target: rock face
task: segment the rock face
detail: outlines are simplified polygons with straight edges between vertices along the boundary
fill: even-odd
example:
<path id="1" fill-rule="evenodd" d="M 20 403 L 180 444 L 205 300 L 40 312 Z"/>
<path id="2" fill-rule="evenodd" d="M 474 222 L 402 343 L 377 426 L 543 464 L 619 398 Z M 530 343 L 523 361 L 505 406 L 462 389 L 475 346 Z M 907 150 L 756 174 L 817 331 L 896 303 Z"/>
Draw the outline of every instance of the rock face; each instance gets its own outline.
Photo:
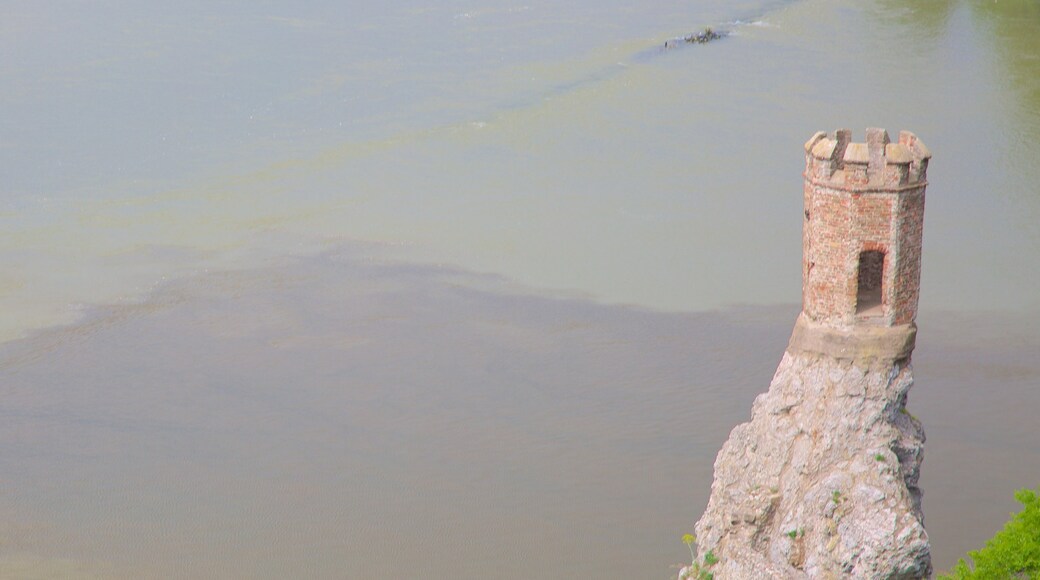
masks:
<path id="1" fill-rule="evenodd" d="M 924 578 L 931 574 L 930 552 L 921 509 L 921 491 L 917 486 L 925 435 L 918 421 L 905 410 L 907 392 L 913 382 L 910 365 L 886 360 L 864 362 L 805 352 L 787 352 L 781 362 L 768 392 L 757 397 L 751 422 L 736 426 L 715 461 L 715 478 L 708 507 L 696 527 L 700 561 L 709 550 L 720 560 L 711 570 L 717 578 Z"/>

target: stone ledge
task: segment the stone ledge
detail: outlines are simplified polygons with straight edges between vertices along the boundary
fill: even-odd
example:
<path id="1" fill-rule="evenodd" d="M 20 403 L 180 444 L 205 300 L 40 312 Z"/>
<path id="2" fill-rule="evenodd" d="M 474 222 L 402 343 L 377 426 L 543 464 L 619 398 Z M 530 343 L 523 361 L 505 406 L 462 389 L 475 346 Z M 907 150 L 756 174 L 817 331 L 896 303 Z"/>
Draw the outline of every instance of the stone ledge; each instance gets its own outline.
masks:
<path id="1" fill-rule="evenodd" d="M 793 331 L 787 349 L 791 354 L 804 353 L 822 354 L 838 359 L 864 360 L 869 359 L 899 360 L 909 357 L 915 345 L 917 328 L 914 323 L 889 327 L 860 326 L 843 329 L 826 326 L 811 321 L 800 313 Z"/>
<path id="2" fill-rule="evenodd" d="M 919 189 L 924 190 L 928 185 L 927 179 L 902 185 L 871 182 L 860 184 L 844 182 L 844 169 L 834 170 L 833 178 L 827 179 L 815 177 L 807 173 L 802 174 L 810 184 L 837 194 L 847 194 L 851 193 L 862 194 L 886 194 L 901 193 Z"/>

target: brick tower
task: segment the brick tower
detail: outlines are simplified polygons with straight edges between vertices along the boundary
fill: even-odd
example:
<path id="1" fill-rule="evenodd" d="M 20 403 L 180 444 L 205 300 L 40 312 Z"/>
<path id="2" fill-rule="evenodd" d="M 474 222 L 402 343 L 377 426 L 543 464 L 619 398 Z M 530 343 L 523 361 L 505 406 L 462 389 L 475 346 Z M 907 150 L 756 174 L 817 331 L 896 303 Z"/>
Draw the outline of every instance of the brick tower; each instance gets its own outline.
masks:
<path id="1" fill-rule="evenodd" d="M 838 129 L 832 137 L 819 131 L 805 145 L 806 159 L 804 194 L 803 249 L 803 308 L 788 349 L 817 352 L 841 358 L 883 358 L 896 360 L 909 357 L 917 331 L 914 322 L 918 304 L 926 175 L 930 152 L 911 132 L 900 132 L 898 143 L 892 143 L 885 129 L 868 128 L 865 143 L 852 143 L 850 130 Z"/>

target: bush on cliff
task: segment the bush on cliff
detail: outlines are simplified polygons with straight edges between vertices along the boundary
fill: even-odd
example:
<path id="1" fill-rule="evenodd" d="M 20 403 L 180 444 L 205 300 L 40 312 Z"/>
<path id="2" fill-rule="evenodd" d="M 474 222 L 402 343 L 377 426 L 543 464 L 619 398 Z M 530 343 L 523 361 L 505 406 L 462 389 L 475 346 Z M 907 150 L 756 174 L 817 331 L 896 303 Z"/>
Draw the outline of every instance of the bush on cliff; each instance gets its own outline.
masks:
<path id="1" fill-rule="evenodd" d="M 971 566 L 962 558 L 949 574 L 940 576 L 940 580 L 960 580 L 1005 579 L 1024 578 L 1032 580 L 1040 579 L 1040 495 L 1038 490 L 1021 489 L 1014 496 L 1024 507 L 981 549 L 967 554 L 975 566 Z"/>

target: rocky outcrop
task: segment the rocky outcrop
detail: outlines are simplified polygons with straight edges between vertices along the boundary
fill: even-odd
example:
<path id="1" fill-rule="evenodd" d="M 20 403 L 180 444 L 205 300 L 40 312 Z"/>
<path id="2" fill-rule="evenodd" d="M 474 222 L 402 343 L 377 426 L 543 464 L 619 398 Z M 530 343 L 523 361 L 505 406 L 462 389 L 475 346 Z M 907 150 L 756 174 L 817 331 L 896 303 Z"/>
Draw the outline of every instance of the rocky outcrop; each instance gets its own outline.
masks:
<path id="1" fill-rule="evenodd" d="M 767 392 L 755 399 L 751 422 L 736 426 L 717 457 L 709 505 L 696 527 L 700 560 L 710 551 L 718 561 L 711 569 L 717 579 L 797 578 L 860 578 L 883 579 L 922 578 L 931 575 L 930 548 L 924 525 L 918 481 L 924 441 L 922 426 L 906 409 L 907 393 L 913 381 L 909 359 L 842 359 L 823 354 L 788 349 Z"/>
<path id="2" fill-rule="evenodd" d="M 928 537 L 924 528 L 918 480 L 923 456 L 924 433 L 919 422 L 906 411 L 907 393 L 913 382 L 910 359 L 916 340 L 926 174 L 931 153 L 913 133 L 903 130 L 894 144 L 884 129 L 869 128 L 864 143 L 853 143 L 848 129 L 817 133 L 805 144 L 802 312 L 768 392 L 755 399 L 751 421 L 735 428 L 716 459 L 713 485 L 708 507 L 698 523 L 700 561 L 712 570 L 697 575 L 726 579 L 798 578 L 845 578 L 900 579 L 929 577 L 932 571 Z"/>

